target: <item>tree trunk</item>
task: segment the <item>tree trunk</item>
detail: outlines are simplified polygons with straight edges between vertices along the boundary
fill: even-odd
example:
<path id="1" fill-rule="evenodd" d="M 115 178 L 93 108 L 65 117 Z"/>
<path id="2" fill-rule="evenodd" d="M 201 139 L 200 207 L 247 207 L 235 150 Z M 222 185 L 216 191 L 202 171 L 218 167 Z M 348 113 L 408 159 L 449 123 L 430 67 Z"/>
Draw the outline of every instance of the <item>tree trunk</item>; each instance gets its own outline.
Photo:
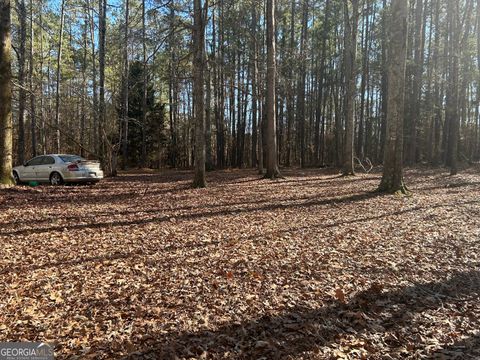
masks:
<path id="1" fill-rule="evenodd" d="M 476 112 L 475 115 L 476 122 L 475 127 L 475 145 L 474 156 L 476 160 L 480 158 L 480 2 L 477 2 L 476 15 L 477 27 L 476 32 L 476 36 L 477 42 L 476 40 L 477 50 L 476 56 L 477 62 L 477 69 L 478 73 L 477 78 L 477 85 L 476 89 L 477 93 L 476 101 L 477 103 L 475 107 Z"/>
<path id="2" fill-rule="evenodd" d="M 37 128 L 36 119 L 35 94 L 34 91 L 34 23 L 33 18 L 34 14 L 33 7 L 33 0 L 31 0 L 29 5 L 30 9 L 30 36 L 29 71 L 29 79 L 30 101 L 30 121 L 31 143 L 31 154 L 34 158 L 37 154 L 37 143 L 36 126 Z"/>
<path id="3" fill-rule="evenodd" d="M 0 0 L 0 184 L 10 185 L 14 182 L 11 176 L 12 166 L 12 129 L 12 99 L 11 76 L 11 63 L 10 14 L 10 0 Z"/>
<path id="4" fill-rule="evenodd" d="M 87 82 L 87 78 L 86 74 L 87 70 L 88 52 L 88 18 L 86 17 L 84 18 L 83 41 L 83 46 L 82 71 L 82 92 L 81 107 L 80 130 L 80 154 L 83 158 L 85 156 L 86 134 L 86 99 L 88 95 Z M 83 9 L 87 12 L 88 12 L 88 9 Z"/>
<path id="5" fill-rule="evenodd" d="M 442 110 L 440 92 L 440 80 L 441 76 L 439 73 L 439 60 L 441 56 L 440 53 L 440 4 L 441 0 L 435 0 L 434 22 L 435 34 L 434 40 L 433 63 L 434 90 L 433 111 L 433 132 L 432 136 L 433 140 L 432 147 L 432 165 L 438 165 L 441 161 L 441 154 L 440 150 L 441 144 L 441 130 Z"/>
<path id="6" fill-rule="evenodd" d="M 446 117 L 449 124 L 449 128 L 447 148 L 447 163 L 450 167 L 450 171 L 451 175 L 456 175 L 458 171 L 457 167 L 458 147 L 459 116 L 458 111 L 458 91 L 459 61 L 461 49 L 459 49 L 460 41 L 460 34 L 459 5 L 456 0 L 449 0 L 447 10 L 449 18 L 449 59 L 448 82 L 449 87 L 447 101 Z"/>
<path id="7" fill-rule="evenodd" d="M 257 109 L 258 99 L 258 91 L 257 87 L 258 69 L 257 56 L 258 52 L 257 37 L 257 14 L 256 7 L 252 5 L 252 23 L 251 30 L 253 35 L 252 38 L 251 58 L 252 76 L 252 135 L 251 158 L 252 166 L 254 169 L 257 165 L 257 152 L 258 130 L 261 127 L 257 127 L 258 107 Z"/>
<path id="8" fill-rule="evenodd" d="M 169 111 L 170 133 L 170 141 L 169 160 L 172 167 L 176 167 L 178 160 L 178 135 L 177 130 L 178 98 L 176 70 L 177 63 L 176 65 L 175 34 L 173 31 L 169 35 L 168 45 L 169 57 L 169 69 L 168 67 L 169 75 Z M 175 26 L 175 6 L 170 5 L 168 20 L 169 26 L 174 29 Z"/>
<path id="9" fill-rule="evenodd" d="M 265 157 L 266 141 L 266 119 L 264 99 L 265 99 L 265 92 L 259 90 L 258 95 L 258 105 L 259 109 L 258 124 L 258 171 L 259 175 L 264 174 L 264 170 L 266 161 Z M 259 86 L 257 87 L 260 89 L 264 88 L 264 79 L 261 74 L 259 74 L 258 81 Z M 265 62 L 265 55 L 262 50 L 261 58 L 259 62 L 261 64 Z M 260 56 L 260 53 L 257 54 Z"/>
<path id="10" fill-rule="evenodd" d="M 17 10 L 19 21 L 19 32 L 18 61 L 18 76 L 19 92 L 18 105 L 18 130 L 17 153 L 17 161 L 19 164 L 23 164 L 25 160 L 25 113 L 26 107 L 25 74 L 26 52 L 26 39 L 27 25 L 26 20 L 27 16 L 26 9 L 25 0 L 17 1 Z"/>
<path id="11" fill-rule="evenodd" d="M 242 69 L 241 56 L 239 51 L 233 56 L 237 56 L 237 102 L 237 113 L 236 136 L 236 142 L 235 140 L 236 147 L 234 152 L 235 164 L 237 166 L 242 169 L 242 146 L 241 142 L 242 134 L 242 124 L 243 120 L 242 115 L 242 94 L 243 82 Z"/>
<path id="12" fill-rule="evenodd" d="M 92 135 L 92 147 L 95 152 L 98 156 L 101 152 L 99 141 L 100 137 L 101 137 L 99 125 L 99 113 L 98 102 L 97 79 L 96 49 L 95 42 L 95 33 L 94 8 L 90 9 L 90 0 L 86 0 L 86 4 L 89 18 L 89 26 L 90 36 L 91 50 L 92 72 L 92 88 L 93 112 L 92 117 L 93 119 L 92 124 L 93 128 Z"/>
<path id="13" fill-rule="evenodd" d="M 61 152 L 60 126 L 60 86 L 61 70 L 61 66 L 63 46 L 63 31 L 64 27 L 65 7 L 65 0 L 62 0 L 61 6 L 60 23 L 60 28 L 58 50 L 57 56 L 56 71 L 56 82 L 55 115 L 55 129 L 56 127 L 55 136 L 55 144 L 56 152 L 59 153 Z"/>
<path id="14" fill-rule="evenodd" d="M 40 0 L 39 7 L 39 20 L 40 40 L 40 44 L 39 71 L 40 78 L 39 81 L 39 88 L 43 91 L 44 84 L 44 73 L 43 69 L 44 61 L 44 55 L 43 24 L 43 0 Z M 41 129 L 40 133 L 41 145 L 41 150 L 43 154 L 47 153 L 46 127 L 44 107 L 44 96 L 42 91 L 39 91 L 39 105 L 40 125 Z"/>
<path id="15" fill-rule="evenodd" d="M 205 56 L 204 52 L 205 44 L 205 18 L 203 12 L 202 0 L 194 0 L 194 17 L 193 40 L 194 51 L 193 68 L 193 90 L 195 113 L 195 174 L 193 182 L 193 186 L 197 188 L 206 188 L 205 161 L 206 156 L 205 149 L 205 129 L 204 84 L 204 74 Z M 205 9 L 208 9 L 208 4 L 205 4 Z"/>
<path id="16" fill-rule="evenodd" d="M 258 118 L 258 142 L 257 146 L 258 154 L 258 167 L 257 165 L 258 172 L 261 176 L 264 172 L 264 136 L 265 138 L 264 129 L 265 124 L 264 113 L 264 108 L 261 101 L 259 101 L 260 105 L 260 114 Z"/>
<path id="17" fill-rule="evenodd" d="M 316 166 L 323 166 L 325 159 L 320 154 L 325 142 L 324 126 L 324 122 L 322 122 L 322 135 L 320 138 L 320 124 L 322 117 L 321 105 L 323 101 L 325 70 L 325 60 L 327 42 L 329 35 L 330 23 L 329 19 L 330 15 L 330 0 L 326 0 L 325 5 L 325 12 L 323 22 L 323 26 L 321 43 L 320 62 L 320 66 L 318 78 L 318 92 L 316 108 L 316 118 L 315 123 L 314 144 L 315 147 L 314 162 Z M 319 143 L 322 142 L 322 145 Z"/>
<path id="18" fill-rule="evenodd" d="M 408 147 L 407 145 L 406 163 L 411 165 L 416 162 L 417 142 L 417 129 L 420 118 L 419 119 L 420 109 L 420 102 L 422 83 L 424 48 L 423 34 L 424 30 L 423 17 L 423 0 L 417 0 L 416 3 L 415 18 L 414 41 L 414 65 L 412 91 L 410 101 L 409 122 Z"/>
<path id="19" fill-rule="evenodd" d="M 146 0 L 142 0 L 142 38 L 143 66 L 142 99 L 142 146 L 141 167 L 144 168 L 147 162 L 146 135 L 145 131 L 147 120 L 147 90 L 148 86 L 147 61 L 147 50 L 146 27 Z"/>
<path id="20" fill-rule="evenodd" d="M 101 140 L 99 146 L 101 151 L 100 152 L 101 160 L 103 168 L 107 176 L 115 175 L 111 165 L 110 158 L 108 155 L 109 150 L 107 150 L 106 123 L 105 85 L 105 58 L 106 36 L 106 19 L 107 7 L 106 0 L 99 0 L 99 54 L 99 115 L 99 132 Z"/>
<path id="21" fill-rule="evenodd" d="M 128 147 L 129 125 L 129 85 L 128 87 L 129 79 L 129 66 L 128 51 L 129 29 L 129 15 L 130 7 L 129 0 L 125 0 L 125 14 L 124 33 L 123 60 L 122 83 L 122 91 L 121 122 L 122 127 L 123 131 L 122 138 L 122 156 L 123 160 L 122 165 L 122 169 L 125 170 L 127 166 L 128 160 Z"/>
<path id="22" fill-rule="evenodd" d="M 387 120 L 383 175 L 379 189 L 380 191 L 394 193 L 396 192 L 407 193 L 403 178 L 403 133 L 404 113 L 405 85 L 407 29 L 408 3 L 404 0 L 392 0 L 390 20 L 389 18 L 390 28 L 388 42 L 389 43 L 388 62 Z"/>
<path id="23" fill-rule="evenodd" d="M 212 153 L 211 122 L 211 97 L 212 99 L 211 92 L 211 69 L 209 64 L 207 65 L 206 88 L 206 98 L 205 119 L 205 123 L 206 159 L 205 161 L 206 165 L 206 170 L 210 171 L 214 169 Z"/>
<path id="24" fill-rule="evenodd" d="M 471 111 L 470 104 L 470 100 L 472 97 L 470 94 L 470 84 L 471 78 L 467 75 L 471 68 L 470 64 L 473 57 L 469 52 L 464 50 L 464 49 L 468 48 L 468 42 L 470 38 L 471 24 L 474 20 L 472 15 L 474 12 L 474 0 L 467 0 L 463 9 L 464 9 L 466 15 L 463 21 L 463 34 L 459 33 L 462 31 L 461 23 L 458 24 L 459 38 L 461 38 L 459 44 L 456 44 L 457 48 L 457 59 L 461 59 L 460 63 L 459 82 L 460 89 L 458 95 L 459 100 L 458 104 L 461 115 L 458 130 L 457 128 L 458 149 L 458 153 L 462 152 L 462 149 L 468 157 L 469 161 L 472 161 L 473 143 L 471 136 L 465 136 L 465 143 L 460 143 L 460 135 L 462 134 L 462 130 L 467 130 L 467 126 L 470 127 L 469 123 Z M 458 13 L 461 9 L 457 9 Z"/>
<path id="25" fill-rule="evenodd" d="M 295 0 L 292 0 L 291 5 L 290 34 L 288 53 L 288 67 L 287 76 L 289 80 L 286 86 L 287 98 L 287 121 L 286 144 L 286 159 L 285 164 L 288 168 L 291 164 L 292 158 L 293 135 L 293 130 L 292 132 L 294 117 L 294 66 L 295 62 L 294 60 L 295 46 L 295 11 L 296 7 Z"/>
<path id="26" fill-rule="evenodd" d="M 276 134 L 275 104 L 276 102 L 275 92 L 276 78 L 275 29 L 275 0 L 267 0 L 266 12 L 267 32 L 266 44 L 267 48 L 267 54 L 266 99 L 266 109 L 267 131 L 267 169 L 265 177 L 273 179 L 280 176 L 278 165 Z"/>
<path id="27" fill-rule="evenodd" d="M 381 114 L 380 137 L 379 156 L 377 153 L 377 160 L 383 159 L 384 151 L 385 153 L 386 129 L 386 124 L 387 108 L 388 100 L 387 102 L 388 82 L 387 75 L 388 71 L 387 62 L 387 49 L 388 45 L 387 34 L 387 14 L 385 10 L 382 16 L 381 45 L 381 110 Z M 387 1 L 383 0 L 382 8 L 387 9 Z"/>
<path id="28" fill-rule="evenodd" d="M 339 81 L 340 83 L 338 72 L 335 79 L 336 87 L 334 84 L 333 91 L 334 100 L 333 102 L 335 117 L 334 140 L 335 138 L 335 164 L 338 168 L 342 165 L 343 159 L 343 148 L 344 150 L 343 141 L 344 138 L 343 133 L 343 127 L 340 106 L 339 92 L 340 86 Z"/>
<path id="29" fill-rule="evenodd" d="M 358 10 L 359 5 L 358 0 L 344 0 L 345 34 L 344 65 L 345 87 L 344 112 L 345 122 L 345 140 L 343 174 L 344 176 L 355 175 L 354 164 L 354 138 L 355 112 L 356 78 L 356 53 L 357 31 L 359 13 Z M 352 5 L 351 14 L 350 16 L 349 1 Z"/>
<path id="30" fill-rule="evenodd" d="M 363 159 L 365 155 L 365 144 L 364 140 L 368 140 L 365 137 L 365 122 L 366 124 L 365 115 L 366 111 L 365 106 L 366 101 L 368 107 L 368 94 L 365 93 L 368 88 L 369 66 L 369 48 L 370 26 L 370 2 L 367 0 L 367 4 L 364 19 L 364 24 L 362 32 L 363 55 L 362 60 L 362 70 L 360 90 L 361 99 L 360 100 L 360 112 L 358 128 L 357 146 L 356 150 L 357 156 L 361 159 Z"/>
<path id="31" fill-rule="evenodd" d="M 225 77 L 224 72 L 224 54 L 225 50 L 223 42 L 225 37 L 224 28 L 224 13 L 223 2 L 221 2 L 219 10 L 220 11 L 219 22 L 219 61 L 219 74 L 218 78 L 219 82 L 218 86 L 219 96 L 219 113 L 217 117 L 217 161 L 218 167 L 222 168 L 226 166 L 225 149 L 225 102 L 226 92 L 224 84 Z"/>
<path id="32" fill-rule="evenodd" d="M 299 130 L 298 137 L 299 135 L 300 153 L 300 166 L 305 168 L 306 164 L 305 154 L 306 156 L 305 135 L 305 97 L 306 93 L 305 89 L 306 85 L 306 48 L 308 25 L 308 0 L 302 0 L 302 26 L 300 42 L 300 60 L 299 58 L 300 65 L 297 89 L 297 102 L 296 117 Z"/>

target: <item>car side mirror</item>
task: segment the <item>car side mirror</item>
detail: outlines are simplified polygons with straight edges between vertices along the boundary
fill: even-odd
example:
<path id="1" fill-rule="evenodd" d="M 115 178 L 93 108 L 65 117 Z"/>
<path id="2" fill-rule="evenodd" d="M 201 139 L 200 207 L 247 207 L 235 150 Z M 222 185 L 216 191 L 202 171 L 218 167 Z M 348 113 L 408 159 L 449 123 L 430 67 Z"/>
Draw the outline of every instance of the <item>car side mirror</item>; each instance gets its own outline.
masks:
<path id="1" fill-rule="evenodd" d="M 27 165 L 26 161 L 24 164 L 23 162 L 23 166 L 26 167 Z"/>

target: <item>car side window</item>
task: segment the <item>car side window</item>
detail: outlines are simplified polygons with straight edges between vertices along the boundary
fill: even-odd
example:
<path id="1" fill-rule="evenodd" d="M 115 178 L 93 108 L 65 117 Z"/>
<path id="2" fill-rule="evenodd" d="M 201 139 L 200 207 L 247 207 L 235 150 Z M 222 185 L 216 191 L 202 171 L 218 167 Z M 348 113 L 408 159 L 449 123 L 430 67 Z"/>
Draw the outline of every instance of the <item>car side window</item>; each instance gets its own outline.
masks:
<path id="1" fill-rule="evenodd" d="M 34 166 L 42 164 L 44 156 L 40 156 L 35 158 L 34 158 L 27 163 L 26 166 Z"/>
<path id="2" fill-rule="evenodd" d="M 49 156 L 44 156 L 43 159 L 42 165 L 50 165 L 55 164 L 55 159 L 53 157 Z"/>

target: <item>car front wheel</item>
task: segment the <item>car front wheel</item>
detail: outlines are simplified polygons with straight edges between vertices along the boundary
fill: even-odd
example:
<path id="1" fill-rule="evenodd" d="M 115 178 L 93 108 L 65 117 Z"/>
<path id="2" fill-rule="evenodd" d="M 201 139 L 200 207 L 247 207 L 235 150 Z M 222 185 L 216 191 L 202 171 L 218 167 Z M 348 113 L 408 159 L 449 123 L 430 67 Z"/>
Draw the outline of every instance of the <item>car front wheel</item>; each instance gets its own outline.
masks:
<path id="1" fill-rule="evenodd" d="M 63 183 L 63 179 L 59 173 L 55 172 L 50 175 L 50 184 L 55 186 L 64 184 Z"/>

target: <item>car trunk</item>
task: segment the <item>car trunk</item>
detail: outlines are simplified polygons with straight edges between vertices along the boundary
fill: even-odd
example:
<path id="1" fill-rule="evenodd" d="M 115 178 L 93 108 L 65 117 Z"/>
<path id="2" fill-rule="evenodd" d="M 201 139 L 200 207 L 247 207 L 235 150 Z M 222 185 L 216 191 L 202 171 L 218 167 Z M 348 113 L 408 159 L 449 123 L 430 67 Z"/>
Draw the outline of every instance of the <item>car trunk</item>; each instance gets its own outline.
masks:
<path id="1" fill-rule="evenodd" d="M 90 172 L 93 173 L 97 173 L 101 171 L 100 167 L 100 163 L 99 161 L 83 160 L 83 161 L 76 162 L 78 166 L 80 171 Z"/>

